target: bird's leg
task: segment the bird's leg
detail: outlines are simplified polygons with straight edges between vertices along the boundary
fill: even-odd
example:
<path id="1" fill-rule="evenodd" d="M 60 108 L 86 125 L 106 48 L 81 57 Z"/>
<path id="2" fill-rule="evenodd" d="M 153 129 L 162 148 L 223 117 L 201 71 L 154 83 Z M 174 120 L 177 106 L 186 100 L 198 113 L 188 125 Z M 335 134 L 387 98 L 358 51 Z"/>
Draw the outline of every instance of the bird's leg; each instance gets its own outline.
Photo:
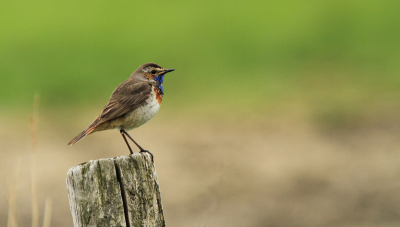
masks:
<path id="1" fill-rule="evenodd" d="M 150 154 L 153 162 L 154 162 L 153 159 L 153 154 L 147 150 L 143 149 L 128 133 L 123 129 L 119 130 L 122 131 L 120 132 L 128 136 L 135 144 L 140 150 L 140 152 L 146 152 Z"/>
<path id="2" fill-rule="evenodd" d="M 119 131 L 123 134 L 127 135 L 130 139 L 131 140 L 135 143 L 135 145 L 140 149 L 141 153 L 143 150 L 143 152 L 147 151 L 143 149 L 130 135 L 123 129 L 122 129 Z"/>
<path id="3" fill-rule="evenodd" d="M 129 149 L 131 154 L 133 154 L 133 152 L 124 134 L 122 130 L 120 130 L 120 132 L 126 143 Z"/>

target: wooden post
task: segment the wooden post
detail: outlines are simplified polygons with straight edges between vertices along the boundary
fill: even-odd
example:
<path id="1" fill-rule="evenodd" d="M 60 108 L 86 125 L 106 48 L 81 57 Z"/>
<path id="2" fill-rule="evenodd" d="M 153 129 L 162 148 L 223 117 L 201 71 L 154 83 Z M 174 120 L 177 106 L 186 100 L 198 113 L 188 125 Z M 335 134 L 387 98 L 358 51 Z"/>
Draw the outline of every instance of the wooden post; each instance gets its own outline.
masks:
<path id="1" fill-rule="evenodd" d="M 136 153 L 131 155 L 107 159 L 93 160 L 73 167 L 68 171 L 67 178 L 67 185 L 70 207 L 75 227 L 100 226 L 133 227 L 145 226 L 146 227 L 161 227 L 165 225 L 158 181 L 154 165 L 149 154 L 145 153 Z"/>

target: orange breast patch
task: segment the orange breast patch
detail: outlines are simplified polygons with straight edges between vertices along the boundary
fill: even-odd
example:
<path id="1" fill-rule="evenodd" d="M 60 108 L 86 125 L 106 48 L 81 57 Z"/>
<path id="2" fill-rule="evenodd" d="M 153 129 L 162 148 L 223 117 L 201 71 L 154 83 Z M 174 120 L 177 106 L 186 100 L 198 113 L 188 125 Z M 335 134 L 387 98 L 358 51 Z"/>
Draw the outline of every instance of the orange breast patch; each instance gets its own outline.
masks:
<path id="1" fill-rule="evenodd" d="M 163 96 L 161 95 L 157 88 L 154 88 L 155 93 L 158 104 L 161 104 Z"/>

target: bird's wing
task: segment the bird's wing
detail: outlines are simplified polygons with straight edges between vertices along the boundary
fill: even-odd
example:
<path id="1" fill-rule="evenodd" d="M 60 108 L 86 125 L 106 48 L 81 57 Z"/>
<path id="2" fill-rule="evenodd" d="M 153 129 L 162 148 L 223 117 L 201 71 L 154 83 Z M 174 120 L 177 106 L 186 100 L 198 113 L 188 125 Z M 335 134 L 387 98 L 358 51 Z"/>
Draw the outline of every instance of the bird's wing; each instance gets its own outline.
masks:
<path id="1" fill-rule="evenodd" d="M 144 82 L 130 83 L 124 82 L 115 89 L 111 96 L 109 101 L 99 116 L 82 132 L 72 140 L 70 141 L 68 145 L 73 145 L 87 135 L 93 132 L 97 126 L 106 121 L 114 119 L 132 111 L 133 111 L 146 101 L 150 97 L 152 86 L 149 82 Z"/>
<path id="2" fill-rule="evenodd" d="M 152 85 L 147 82 L 140 82 L 132 84 L 127 83 L 123 83 L 115 89 L 109 101 L 103 110 L 98 118 L 99 120 L 98 124 L 114 119 L 132 111 L 136 109 L 144 102 L 149 98 L 151 93 Z"/>

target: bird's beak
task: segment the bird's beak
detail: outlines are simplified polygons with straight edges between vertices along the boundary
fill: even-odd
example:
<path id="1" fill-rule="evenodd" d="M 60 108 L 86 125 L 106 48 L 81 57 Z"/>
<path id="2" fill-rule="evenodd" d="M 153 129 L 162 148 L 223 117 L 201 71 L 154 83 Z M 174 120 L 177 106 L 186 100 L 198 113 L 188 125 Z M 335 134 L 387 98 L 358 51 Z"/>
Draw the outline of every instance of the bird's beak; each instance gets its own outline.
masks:
<path id="1" fill-rule="evenodd" d="M 164 74 L 170 72 L 174 71 L 176 69 L 165 69 L 164 72 Z"/>

